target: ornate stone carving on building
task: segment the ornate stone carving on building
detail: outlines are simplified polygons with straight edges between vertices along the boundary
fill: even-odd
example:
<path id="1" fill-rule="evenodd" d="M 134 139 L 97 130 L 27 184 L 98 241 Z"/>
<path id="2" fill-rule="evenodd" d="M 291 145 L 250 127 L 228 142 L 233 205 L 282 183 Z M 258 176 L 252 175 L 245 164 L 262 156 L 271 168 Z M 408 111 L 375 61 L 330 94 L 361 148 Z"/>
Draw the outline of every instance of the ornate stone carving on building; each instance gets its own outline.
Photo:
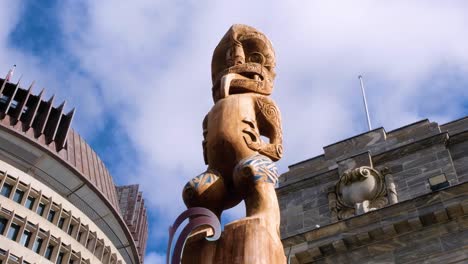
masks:
<path id="1" fill-rule="evenodd" d="M 397 203 L 395 188 L 392 177 L 386 168 L 380 171 L 368 166 L 363 166 L 345 171 L 341 176 L 335 187 L 335 192 L 329 193 L 328 199 L 332 218 L 335 220 L 341 220 L 352 216 L 362 214 L 374 210 L 379 209 L 389 204 Z"/>
<path id="2" fill-rule="evenodd" d="M 285 263 L 286 261 L 279 235 L 280 215 L 275 189 L 279 174 L 274 162 L 282 158 L 282 134 L 280 112 L 276 104 L 269 96 L 272 92 L 275 75 L 275 57 L 271 42 L 264 34 L 249 26 L 243 25 L 233 25 L 228 31 L 215 49 L 212 60 L 212 94 L 214 105 L 203 120 L 203 152 L 207 170 L 187 183 L 183 191 L 183 199 L 188 208 L 200 207 L 209 208 L 219 219 L 223 211 L 233 207 L 245 200 L 247 217 L 226 225 L 220 240 L 214 242 L 199 240 L 194 235 L 186 242 L 187 249 L 183 252 L 182 263 Z M 268 137 L 268 142 L 263 141 L 261 136 Z"/>

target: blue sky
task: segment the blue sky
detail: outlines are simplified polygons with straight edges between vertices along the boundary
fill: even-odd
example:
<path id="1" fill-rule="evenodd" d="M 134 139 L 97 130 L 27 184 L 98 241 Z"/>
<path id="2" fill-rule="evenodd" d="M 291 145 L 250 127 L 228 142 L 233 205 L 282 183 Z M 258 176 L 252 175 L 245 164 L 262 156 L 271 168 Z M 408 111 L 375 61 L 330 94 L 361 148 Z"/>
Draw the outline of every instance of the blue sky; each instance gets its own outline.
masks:
<path id="1" fill-rule="evenodd" d="M 36 91 L 46 86 L 48 95 L 57 94 L 58 99 L 67 99 L 69 107 L 77 107 L 77 113 L 73 125 L 97 151 L 110 169 L 117 184 L 140 183 L 150 214 L 150 233 L 146 263 L 160 263 L 164 254 L 168 225 L 184 208 L 180 194 L 186 181 L 204 170 L 201 148 L 201 121 L 212 105 L 210 71 L 211 52 L 232 23 L 243 23 L 251 25 L 267 34 L 273 43 L 277 56 L 277 77 L 273 96 L 282 111 L 285 143 L 285 157 L 278 164 L 281 172 L 287 170 L 287 165 L 321 154 L 323 146 L 365 131 L 366 127 L 357 75 L 364 75 L 373 126 L 384 126 L 387 131 L 424 118 L 443 123 L 468 115 L 468 4 L 464 1 L 355 1 L 348 3 L 341 1 L 239 1 L 233 2 L 211 1 L 159 1 L 149 0 L 125 1 L 95 1 L 91 0 L 69 1 L 1 1 L 3 7 L 0 11 L 0 71 L 6 73 L 13 63 L 18 65 L 13 81 L 22 75 L 25 85 L 36 79 Z M 242 206 L 226 213 L 225 221 L 242 216 Z"/>

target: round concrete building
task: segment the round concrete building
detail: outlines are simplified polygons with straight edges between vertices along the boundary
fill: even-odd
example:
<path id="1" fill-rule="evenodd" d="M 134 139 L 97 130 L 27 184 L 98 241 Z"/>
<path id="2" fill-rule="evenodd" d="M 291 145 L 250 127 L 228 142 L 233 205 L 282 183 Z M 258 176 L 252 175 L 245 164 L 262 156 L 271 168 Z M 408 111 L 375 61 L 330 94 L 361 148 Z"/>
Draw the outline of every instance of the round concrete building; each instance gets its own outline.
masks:
<path id="1" fill-rule="evenodd" d="M 79 134 L 70 128 L 75 110 L 64 112 L 65 103 L 55 105 L 53 96 L 49 99 L 43 99 L 44 91 L 34 95 L 31 88 L 23 89 L 17 84 L 10 83 L 0 78 L 0 263 L 52 263 L 71 264 L 86 263 L 90 264 L 101 263 L 143 263 L 144 254 L 148 232 L 147 216 L 142 194 L 138 190 L 138 185 L 116 187 L 108 170 L 98 156 Z"/>

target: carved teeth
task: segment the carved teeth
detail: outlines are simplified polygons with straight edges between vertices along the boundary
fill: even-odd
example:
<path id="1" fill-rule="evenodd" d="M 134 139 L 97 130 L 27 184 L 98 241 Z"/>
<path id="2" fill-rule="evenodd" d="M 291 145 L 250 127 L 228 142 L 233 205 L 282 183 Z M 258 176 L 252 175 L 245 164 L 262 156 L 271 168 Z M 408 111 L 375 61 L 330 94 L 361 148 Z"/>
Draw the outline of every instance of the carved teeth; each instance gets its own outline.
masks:
<path id="1" fill-rule="evenodd" d="M 230 73 L 225 75 L 221 78 L 220 87 L 220 98 L 226 98 L 229 94 L 230 86 L 231 82 L 234 78 L 237 75 L 233 73 Z"/>
<path id="2" fill-rule="evenodd" d="M 259 75 L 258 74 L 254 74 L 254 80 L 257 81 L 261 81 L 261 79 Z"/>

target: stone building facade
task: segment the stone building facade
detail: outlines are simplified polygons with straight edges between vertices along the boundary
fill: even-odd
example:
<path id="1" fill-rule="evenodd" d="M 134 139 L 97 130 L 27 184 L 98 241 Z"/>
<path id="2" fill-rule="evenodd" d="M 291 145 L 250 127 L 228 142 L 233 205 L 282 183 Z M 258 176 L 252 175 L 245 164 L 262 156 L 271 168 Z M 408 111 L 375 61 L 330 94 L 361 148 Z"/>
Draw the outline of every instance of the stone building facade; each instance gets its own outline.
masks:
<path id="1" fill-rule="evenodd" d="M 49 99 L 44 99 L 44 91 L 34 95 L 31 87 L 24 89 L 18 85 L 0 79 L 0 263 L 55 263 L 59 264 L 98 263 L 110 264 L 125 263 L 143 264 L 148 228 L 146 212 L 143 198 L 136 185 L 116 187 L 108 170 L 100 158 L 78 133 L 70 128 L 75 110 L 64 113 L 65 103 L 55 106 L 53 96 Z M 127 189 L 136 190 L 136 197 L 125 196 L 122 191 Z"/>
<path id="2" fill-rule="evenodd" d="M 304 263 L 468 263 L 468 117 L 442 125 L 423 120 L 389 132 L 379 128 L 325 147 L 323 155 L 289 166 L 289 171 L 282 175 L 277 193 L 281 209 L 281 234 L 285 252 L 291 264 Z"/>
<path id="3" fill-rule="evenodd" d="M 121 214 L 125 221 L 131 232 L 138 249 L 140 256 L 143 257 L 146 249 L 146 244 L 148 237 L 148 233 L 147 214 L 142 192 L 139 191 L 139 185 L 135 184 L 133 185 L 121 186 L 117 186 L 117 192 L 120 211 L 121 209 Z"/>

